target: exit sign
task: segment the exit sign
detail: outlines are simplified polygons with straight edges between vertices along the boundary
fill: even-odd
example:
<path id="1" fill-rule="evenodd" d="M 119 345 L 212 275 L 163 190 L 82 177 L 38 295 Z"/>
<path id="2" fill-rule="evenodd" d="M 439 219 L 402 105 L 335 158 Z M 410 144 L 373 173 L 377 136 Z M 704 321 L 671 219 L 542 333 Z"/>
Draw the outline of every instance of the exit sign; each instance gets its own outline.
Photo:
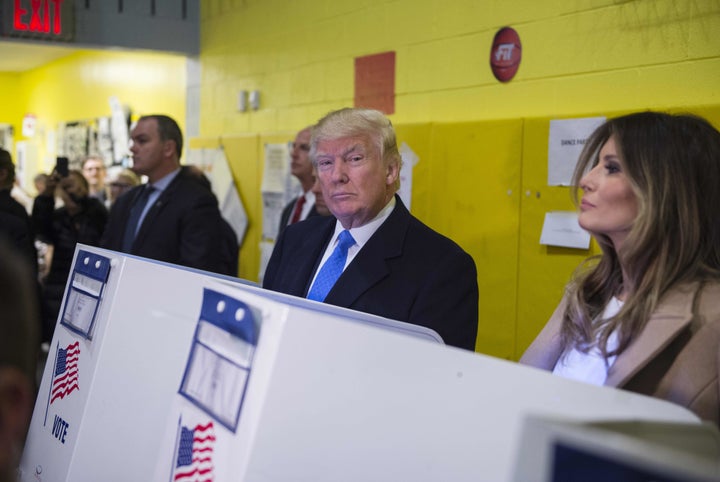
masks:
<path id="1" fill-rule="evenodd" d="M 74 2 L 70 0 L 1 0 L 0 7 L 0 22 L 3 37 L 59 41 L 72 41 L 74 37 Z"/>

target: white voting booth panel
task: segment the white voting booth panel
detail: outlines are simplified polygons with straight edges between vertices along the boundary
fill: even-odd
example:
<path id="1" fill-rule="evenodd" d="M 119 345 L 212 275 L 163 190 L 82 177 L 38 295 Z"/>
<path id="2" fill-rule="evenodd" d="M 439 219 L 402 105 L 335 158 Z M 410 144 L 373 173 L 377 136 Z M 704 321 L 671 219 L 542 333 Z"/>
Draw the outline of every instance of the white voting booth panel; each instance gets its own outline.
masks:
<path id="1" fill-rule="evenodd" d="M 164 480 L 265 481 L 468 480 L 511 481 L 525 415 L 562 417 L 572 420 L 652 420 L 697 423 L 695 416 L 679 406 L 622 391 L 585 385 L 512 363 L 441 345 L 430 330 L 271 292 L 231 279 L 80 245 L 76 253 L 75 266 L 85 257 L 97 256 L 111 265 L 88 338 L 81 331 L 60 323 L 56 329 L 21 464 L 22 481 L 89 481 Z M 66 293 L 66 313 L 86 313 L 94 298 L 82 303 Z M 73 369 L 77 381 L 58 396 L 57 381 Z"/>
<path id="2" fill-rule="evenodd" d="M 198 322 L 205 288 L 213 287 L 250 298 L 267 319 L 263 324 L 267 350 L 259 350 L 259 365 L 255 379 L 262 380 L 264 352 L 272 359 L 274 339 L 289 312 L 299 318 L 311 316 L 321 322 L 337 323 L 340 319 L 378 326 L 436 343 L 441 339 L 431 330 L 365 314 L 300 300 L 303 305 L 310 305 L 322 311 L 290 306 L 286 302 L 266 301 L 256 297 L 258 293 L 272 294 L 234 278 L 223 277 L 79 244 L 72 266 L 93 268 L 96 262 L 110 266 L 107 275 L 99 280 L 82 278 L 79 291 L 72 288 L 77 269 L 69 280 L 61 314 L 83 328 L 58 323 L 52 341 L 21 464 L 21 478 L 25 481 L 47 481 L 152 480 L 168 420 L 168 412 L 178 396 Z M 87 266 L 83 258 L 97 256 Z M 82 333 L 89 331 L 89 339 Z"/>
<path id="3" fill-rule="evenodd" d="M 523 424 L 522 440 L 515 459 L 521 462 L 516 464 L 513 482 L 545 482 L 568 481 L 599 482 L 613 481 L 698 482 L 717 482 L 720 478 L 720 433 L 713 424 L 686 424 L 637 421 L 621 422 L 573 422 L 541 417 L 528 417 Z"/>

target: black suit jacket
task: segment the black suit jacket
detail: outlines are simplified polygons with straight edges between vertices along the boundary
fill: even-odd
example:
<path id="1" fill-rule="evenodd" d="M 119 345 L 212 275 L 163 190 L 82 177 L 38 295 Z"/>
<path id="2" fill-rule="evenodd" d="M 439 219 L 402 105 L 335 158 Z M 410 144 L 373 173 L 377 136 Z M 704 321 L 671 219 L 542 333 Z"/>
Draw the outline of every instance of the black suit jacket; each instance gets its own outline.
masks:
<path id="1" fill-rule="evenodd" d="M 223 230 L 220 212 L 214 195 L 194 179 L 181 172 L 173 180 L 148 211 L 138 232 L 129 254 L 135 255 L 180 265 L 223 274 L 237 274 L 237 266 L 229 268 L 223 254 Z M 137 186 L 117 199 L 111 210 L 109 220 L 101 242 L 102 247 L 121 252 L 125 227 L 132 207 L 144 186 Z"/>
<path id="2" fill-rule="evenodd" d="M 30 217 L 23 206 L 11 197 L 11 189 L 0 189 L 0 231 L 17 249 L 21 253 L 31 269 L 34 276 L 37 277 L 38 260 L 34 240 L 34 232 Z"/>
<path id="3" fill-rule="evenodd" d="M 478 291 L 476 267 L 473 259 L 451 240 L 435 232 L 411 215 L 397 195 L 396 206 L 388 218 L 378 229 L 347 267 L 325 299 L 327 303 L 427 327 L 436 331 L 448 345 L 474 350 L 478 323 Z M 322 255 L 333 234 L 336 221 L 334 217 L 314 217 L 287 227 L 278 240 L 268 264 L 262 287 L 305 298 Z"/>
<path id="4" fill-rule="evenodd" d="M 291 216 L 294 210 L 295 205 L 299 197 L 295 197 L 286 205 L 281 214 L 280 224 L 278 231 L 278 236 L 282 233 L 287 226 Z M 314 204 L 308 214 L 306 219 L 312 217 L 319 216 Z"/>

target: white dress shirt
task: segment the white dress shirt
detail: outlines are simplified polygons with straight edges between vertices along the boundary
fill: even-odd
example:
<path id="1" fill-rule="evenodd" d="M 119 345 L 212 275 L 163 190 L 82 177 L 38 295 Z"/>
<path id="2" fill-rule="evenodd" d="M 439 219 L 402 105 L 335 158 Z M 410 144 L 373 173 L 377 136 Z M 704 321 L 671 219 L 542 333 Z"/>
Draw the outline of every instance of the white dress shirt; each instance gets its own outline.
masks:
<path id="1" fill-rule="evenodd" d="M 392 212 L 396 203 L 394 195 L 390 201 L 378 214 L 373 220 L 359 227 L 349 229 L 349 231 L 356 243 L 349 248 L 343 271 L 377 230 L 382 225 Z M 337 244 L 339 235 L 344 229 L 340 221 L 336 221 L 335 231 L 332 237 L 332 241 L 328 244 L 312 280 L 311 286 L 313 285 L 320 269 L 333 252 Z"/>
<path id="2" fill-rule="evenodd" d="M 608 358 L 607 362 L 596 346 L 587 353 L 584 353 L 574 348 L 569 350 L 559 359 L 554 368 L 553 373 L 560 376 L 596 385 L 604 385 L 607 375 L 607 371 L 614 362 L 616 357 L 614 356 Z M 617 314 L 624 304 L 617 297 L 613 297 L 609 302 L 602 315 L 602 319 L 607 319 Z M 614 350 L 617 346 L 617 330 L 610 334 L 608 341 L 608 350 Z"/>

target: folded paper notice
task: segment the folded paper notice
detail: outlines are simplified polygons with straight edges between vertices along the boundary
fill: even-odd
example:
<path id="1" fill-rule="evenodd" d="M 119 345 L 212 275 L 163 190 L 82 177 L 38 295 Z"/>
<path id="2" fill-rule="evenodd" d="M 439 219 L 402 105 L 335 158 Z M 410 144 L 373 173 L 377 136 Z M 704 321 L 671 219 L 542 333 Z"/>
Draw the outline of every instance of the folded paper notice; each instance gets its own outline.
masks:
<path id="1" fill-rule="evenodd" d="M 582 249 L 588 249 L 590 244 L 590 234 L 581 228 L 578 222 L 578 216 L 576 212 L 568 211 L 546 212 L 540 242 L 540 244 L 546 245 L 566 247 Z"/>

